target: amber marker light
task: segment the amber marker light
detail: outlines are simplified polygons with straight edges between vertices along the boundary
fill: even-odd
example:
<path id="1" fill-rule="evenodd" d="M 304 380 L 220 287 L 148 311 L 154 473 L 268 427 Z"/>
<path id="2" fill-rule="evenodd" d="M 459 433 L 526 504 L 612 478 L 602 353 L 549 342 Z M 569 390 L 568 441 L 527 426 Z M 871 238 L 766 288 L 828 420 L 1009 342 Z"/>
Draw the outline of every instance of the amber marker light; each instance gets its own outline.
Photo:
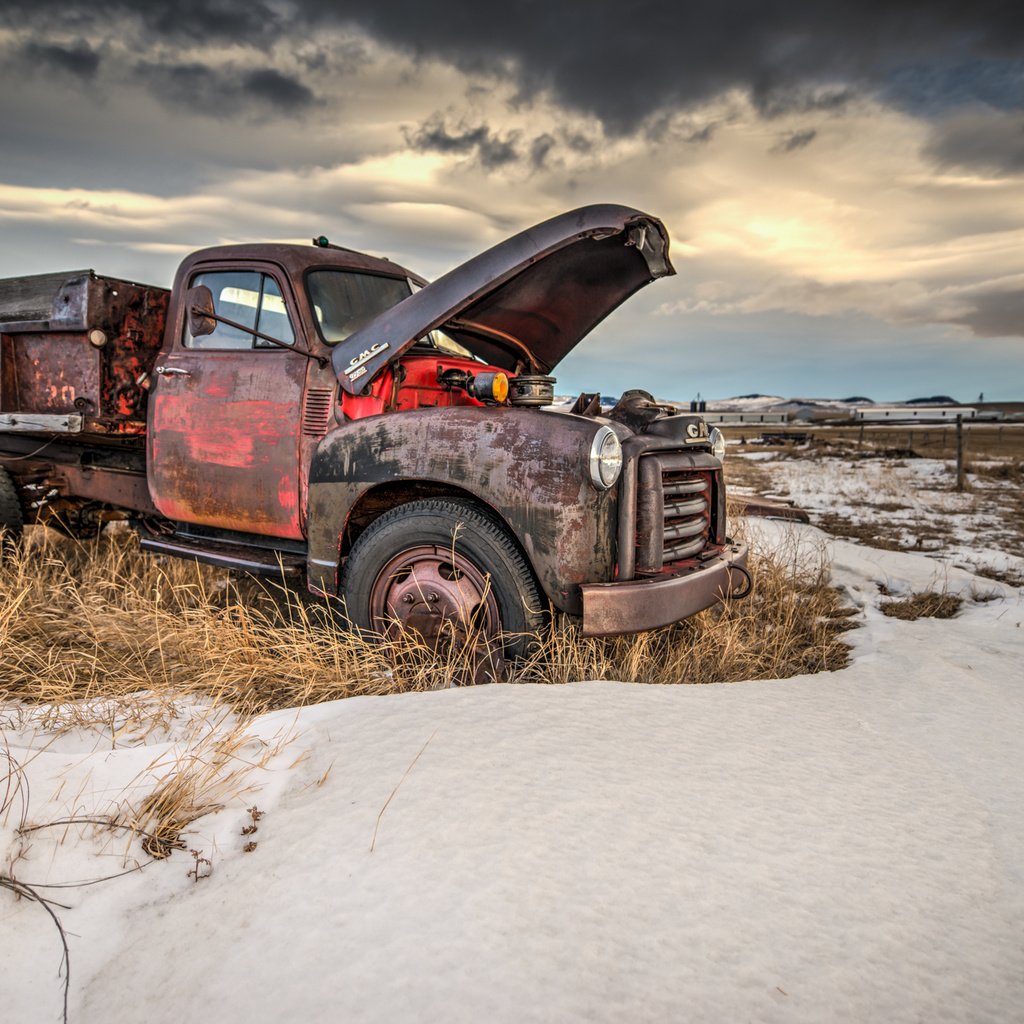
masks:
<path id="1" fill-rule="evenodd" d="M 498 403 L 504 403 L 508 397 L 509 391 L 509 383 L 507 375 L 501 372 L 483 372 L 475 375 L 472 385 L 472 393 L 479 401 Z"/>

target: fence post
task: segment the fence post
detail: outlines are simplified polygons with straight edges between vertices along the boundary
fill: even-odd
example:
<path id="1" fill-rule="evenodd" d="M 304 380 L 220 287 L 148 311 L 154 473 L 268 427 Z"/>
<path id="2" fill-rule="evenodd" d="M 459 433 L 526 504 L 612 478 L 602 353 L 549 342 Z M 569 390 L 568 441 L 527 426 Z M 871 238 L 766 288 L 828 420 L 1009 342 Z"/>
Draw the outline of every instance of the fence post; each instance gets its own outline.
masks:
<path id="1" fill-rule="evenodd" d="M 957 414 L 956 419 L 956 491 L 961 493 L 964 489 L 963 435 L 963 419 L 962 414 Z"/>

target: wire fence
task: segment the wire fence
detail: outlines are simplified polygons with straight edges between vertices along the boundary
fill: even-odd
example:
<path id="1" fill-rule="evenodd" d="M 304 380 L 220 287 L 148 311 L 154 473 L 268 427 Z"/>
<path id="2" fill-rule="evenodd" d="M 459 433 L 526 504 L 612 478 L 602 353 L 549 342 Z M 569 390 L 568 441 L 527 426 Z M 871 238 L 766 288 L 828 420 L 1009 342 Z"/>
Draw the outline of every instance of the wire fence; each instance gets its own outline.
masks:
<path id="1" fill-rule="evenodd" d="M 838 443 L 866 449 L 886 449 L 921 457 L 956 460 L 958 450 L 956 423 L 920 424 L 864 424 L 844 425 L 790 424 L 778 426 L 744 424 L 742 428 L 722 426 L 729 436 L 745 438 L 747 443 L 796 444 L 809 442 Z M 964 422 L 962 426 L 962 459 L 1024 459 L 1024 423 L 1001 424 Z"/>

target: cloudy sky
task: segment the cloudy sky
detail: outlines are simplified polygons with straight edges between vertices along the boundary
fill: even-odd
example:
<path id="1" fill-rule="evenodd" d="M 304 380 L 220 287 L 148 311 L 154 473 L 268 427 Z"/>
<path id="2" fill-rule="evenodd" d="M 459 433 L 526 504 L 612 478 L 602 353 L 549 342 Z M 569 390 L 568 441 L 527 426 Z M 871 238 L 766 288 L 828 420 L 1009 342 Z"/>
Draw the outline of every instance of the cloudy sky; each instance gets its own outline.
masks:
<path id="1" fill-rule="evenodd" d="M 942 0 L 840 3 L 707 0 L 696 2 L 507 0 L 494 6 L 450 0 L 355 3 L 344 0 L 107 0 L 102 4 L 44 0 L 0 0 L 0 276 L 86 267 L 166 285 L 188 250 L 225 241 L 306 240 L 321 232 L 340 244 L 388 256 L 432 277 L 525 226 L 588 202 L 621 202 L 655 214 L 669 227 L 677 276 L 651 285 L 613 315 L 558 368 L 559 392 L 645 386 L 664 398 L 723 397 L 745 393 L 898 399 L 948 392 L 960 400 L 1024 398 L 1024 8 L 1020 4 Z"/>

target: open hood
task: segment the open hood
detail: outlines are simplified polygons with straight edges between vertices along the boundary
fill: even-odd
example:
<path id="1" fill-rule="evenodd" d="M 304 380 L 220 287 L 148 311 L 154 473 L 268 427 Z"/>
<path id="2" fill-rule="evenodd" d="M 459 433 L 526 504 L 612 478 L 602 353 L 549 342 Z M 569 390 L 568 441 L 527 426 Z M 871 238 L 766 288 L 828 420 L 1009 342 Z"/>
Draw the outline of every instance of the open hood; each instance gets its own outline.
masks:
<path id="1" fill-rule="evenodd" d="M 382 369 L 430 331 L 438 327 L 484 361 L 514 372 L 549 373 L 582 338 L 626 299 L 652 280 L 675 273 L 668 257 L 668 235 L 660 220 L 626 206 L 594 205 L 570 211 L 521 232 L 459 266 L 380 315 L 335 346 L 331 362 L 344 390 L 351 394 L 359 394 Z"/>

